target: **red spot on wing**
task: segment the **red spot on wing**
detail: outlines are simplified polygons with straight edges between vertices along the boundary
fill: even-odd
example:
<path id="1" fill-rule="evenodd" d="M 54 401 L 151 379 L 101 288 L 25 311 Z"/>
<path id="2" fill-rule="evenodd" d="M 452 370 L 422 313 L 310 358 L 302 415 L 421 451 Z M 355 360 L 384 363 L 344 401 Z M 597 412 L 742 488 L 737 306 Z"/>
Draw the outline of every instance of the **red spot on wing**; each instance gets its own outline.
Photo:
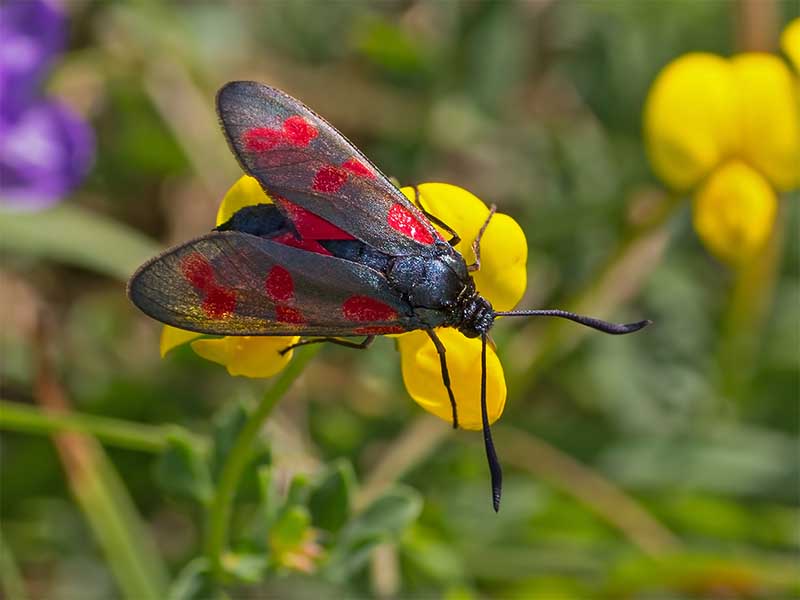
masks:
<path id="1" fill-rule="evenodd" d="M 277 306 L 275 310 L 276 314 L 276 320 L 285 323 L 300 324 L 305 321 L 301 312 L 296 308 L 285 306 Z"/>
<path id="2" fill-rule="evenodd" d="M 358 335 L 373 335 L 396 334 L 403 333 L 407 330 L 400 326 L 367 326 L 363 327 L 354 328 L 353 332 Z"/>
<path id="3" fill-rule="evenodd" d="M 236 295 L 234 291 L 215 285 L 206 290 L 206 295 L 203 302 L 202 307 L 207 316 L 214 318 L 221 318 L 233 313 L 236 305 Z"/>
<path id="4" fill-rule="evenodd" d="M 324 193 L 334 193 L 343 187 L 346 182 L 349 174 L 344 170 L 332 165 L 324 165 L 315 175 L 312 185 L 313 190 Z"/>
<path id="5" fill-rule="evenodd" d="M 184 257 L 181 261 L 181 268 L 184 278 L 195 287 L 201 290 L 213 285 L 214 277 L 213 268 L 206 258 L 198 252 L 194 252 Z"/>
<path id="6" fill-rule="evenodd" d="M 299 239 L 290 233 L 286 233 L 271 239 L 274 242 L 296 248 L 323 255 L 332 256 L 332 253 L 329 251 L 317 241 L 312 239 Z"/>
<path id="7" fill-rule="evenodd" d="M 243 137 L 244 144 L 247 150 L 255 152 L 261 152 L 271 150 L 278 146 L 284 142 L 284 132 L 266 127 L 259 127 L 250 129 L 244 132 Z"/>
<path id="8" fill-rule="evenodd" d="M 300 147 L 306 147 L 318 134 L 318 130 L 299 115 L 292 115 L 285 120 L 280 130 L 267 127 L 256 127 L 245 131 L 242 136 L 243 143 L 246 149 L 253 152 L 263 152 L 271 150 L 279 146 L 288 144 Z"/>
<path id="9" fill-rule="evenodd" d="M 275 200 L 280 203 L 281 207 L 288 212 L 293 223 L 297 231 L 301 238 L 311 240 L 350 240 L 355 239 L 351 235 L 342 230 L 324 219 L 305 209 L 297 205 L 290 202 L 284 198 L 279 198 Z"/>
<path id="10" fill-rule="evenodd" d="M 343 303 L 342 308 L 343 313 L 346 319 L 358 322 L 372 322 L 391 321 L 397 319 L 397 314 L 395 310 L 386 304 L 372 298 L 365 296 L 356 295 L 349 298 Z"/>
<path id="11" fill-rule="evenodd" d="M 296 146 L 306 147 L 318 134 L 317 129 L 302 117 L 297 114 L 286 119 L 283 124 L 283 134 L 288 142 Z"/>
<path id="12" fill-rule="evenodd" d="M 355 158 L 350 158 L 340 166 L 355 175 L 372 179 L 376 178 L 375 173 L 363 163 Z"/>
<path id="13" fill-rule="evenodd" d="M 294 298 L 294 283 L 288 270 L 280 266 L 273 266 L 270 270 L 265 279 L 265 290 L 268 297 L 276 302 L 286 302 Z"/>
<path id="14" fill-rule="evenodd" d="M 184 257 L 181 261 L 181 269 L 185 279 L 204 295 L 202 309 L 209 318 L 221 318 L 230 314 L 234 311 L 236 303 L 236 292 L 216 284 L 212 265 L 202 254 L 195 252 Z"/>
<path id="15" fill-rule="evenodd" d="M 412 239 L 423 244 L 433 244 L 434 238 L 430 231 L 414 216 L 410 210 L 398 203 L 394 203 L 390 209 L 387 218 L 387 222 L 390 227 Z"/>

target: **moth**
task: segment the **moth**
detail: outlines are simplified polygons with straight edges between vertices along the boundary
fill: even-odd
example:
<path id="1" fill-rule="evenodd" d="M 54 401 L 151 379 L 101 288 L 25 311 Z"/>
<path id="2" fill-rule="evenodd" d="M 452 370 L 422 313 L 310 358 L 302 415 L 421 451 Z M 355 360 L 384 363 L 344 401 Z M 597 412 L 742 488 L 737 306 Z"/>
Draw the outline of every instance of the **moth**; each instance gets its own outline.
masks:
<path id="1" fill-rule="evenodd" d="M 499 510 L 503 476 L 491 436 L 486 404 L 486 350 L 488 334 L 497 317 L 547 316 L 561 317 L 610 334 L 627 334 L 645 327 L 650 321 L 615 324 L 561 310 L 496 311 L 478 292 L 470 273 L 480 268 L 480 238 L 495 210 L 491 211 L 473 246 L 477 260 L 471 265 L 453 248 L 460 240 L 455 231 L 408 198 L 336 129 L 299 101 L 274 88 L 252 81 L 228 82 L 217 94 L 217 110 L 226 139 L 244 171 L 255 178 L 275 203 L 244 207 L 212 232 L 172 248 L 141 266 L 129 281 L 128 296 L 146 315 L 172 326 L 205 334 L 235 336 L 302 336 L 302 340 L 284 350 L 307 344 L 326 342 L 364 349 L 379 335 L 424 330 L 430 338 L 440 357 L 442 381 L 452 407 L 452 426 L 458 429 L 458 400 L 452 392 L 443 343 L 436 334 L 436 327 L 455 327 L 467 337 L 481 338 L 481 404 L 483 435 L 491 480 L 493 508 Z M 448 234 L 449 240 L 437 231 L 435 224 Z"/>

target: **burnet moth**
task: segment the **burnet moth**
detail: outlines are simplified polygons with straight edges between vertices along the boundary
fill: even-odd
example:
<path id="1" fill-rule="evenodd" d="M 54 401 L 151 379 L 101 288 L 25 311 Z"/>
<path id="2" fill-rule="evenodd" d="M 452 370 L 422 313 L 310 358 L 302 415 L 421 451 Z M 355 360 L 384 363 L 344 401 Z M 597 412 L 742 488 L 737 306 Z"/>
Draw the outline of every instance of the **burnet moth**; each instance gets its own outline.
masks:
<path id="1" fill-rule="evenodd" d="M 442 381 L 451 402 L 453 427 L 458 428 L 458 403 L 451 388 L 444 347 L 434 329 L 453 326 L 468 337 L 482 338 L 480 399 L 484 442 L 491 478 L 493 508 L 498 511 L 501 493 L 502 473 L 492 440 L 486 408 L 486 344 L 496 316 L 558 316 L 610 334 L 627 334 L 645 327 L 650 321 L 615 324 L 561 310 L 526 310 L 497 312 L 477 291 L 470 273 L 480 267 L 480 233 L 473 246 L 477 261 L 469 266 L 454 246 L 460 241 L 457 232 L 412 203 L 360 152 L 332 126 L 299 101 L 278 90 L 256 82 L 242 81 L 227 83 L 217 94 L 217 110 L 226 139 L 244 171 L 255 178 L 275 203 L 244 207 L 211 233 L 172 248 L 141 266 L 129 281 L 128 294 L 133 303 L 152 318 L 179 328 L 211 335 L 263 335 L 307 337 L 285 350 L 304 344 L 326 342 L 366 349 L 376 335 L 425 330 L 440 356 Z M 432 223 L 453 236 L 446 241 Z M 363 335 L 363 341 L 340 339 Z"/>

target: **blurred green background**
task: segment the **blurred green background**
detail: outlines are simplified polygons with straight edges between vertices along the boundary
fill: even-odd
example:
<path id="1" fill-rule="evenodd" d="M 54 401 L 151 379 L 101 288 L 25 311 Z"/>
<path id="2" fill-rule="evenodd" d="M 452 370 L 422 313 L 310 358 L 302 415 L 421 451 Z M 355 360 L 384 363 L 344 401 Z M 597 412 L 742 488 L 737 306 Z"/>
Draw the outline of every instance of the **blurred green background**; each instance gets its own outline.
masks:
<path id="1" fill-rule="evenodd" d="M 670 196 L 649 170 L 641 135 L 641 110 L 648 88 L 661 67 L 684 52 L 699 50 L 728 55 L 742 50 L 741 4 L 723 1 L 485 2 L 72 2 L 65 4 L 70 19 L 69 48 L 48 79 L 48 89 L 87 116 L 97 136 L 97 162 L 82 186 L 56 209 L 37 214 L 0 214 L 2 311 L 2 572 L 6 597 L 50 599 L 140 597 L 206 598 L 412 597 L 475 598 L 790 598 L 798 595 L 798 456 L 800 312 L 800 245 L 797 198 L 783 197 L 770 274 L 752 281 L 709 256 L 692 231 L 688 201 Z M 493 514 L 480 434 L 450 431 L 415 405 L 405 393 L 393 342 L 381 339 L 366 353 L 326 346 L 309 364 L 274 411 L 246 468 L 233 510 L 230 548 L 217 572 L 207 562 L 209 510 L 231 441 L 272 382 L 235 378 L 183 347 L 163 360 L 158 355 L 159 324 L 145 318 L 126 300 L 124 284 L 132 269 L 159 249 L 211 229 L 217 204 L 240 172 L 218 128 L 212 102 L 217 88 L 232 79 L 255 79 L 283 89 L 326 117 L 384 170 L 404 184 L 441 180 L 464 187 L 519 221 L 529 241 L 529 287 L 521 307 L 567 307 L 619 321 L 652 318 L 656 324 L 644 333 L 618 339 L 560 323 L 499 324 L 493 332 L 509 385 L 507 410 L 493 432 L 506 472 L 502 510 Z M 764 3 L 774 9 L 774 32 L 799 13 L 796 2 Z M 40 404 L 78 412 L 76 421 L 41 417 Z M 87 437 L 49 437 L 69 425 L 94 433 L 102 445 Z"/>

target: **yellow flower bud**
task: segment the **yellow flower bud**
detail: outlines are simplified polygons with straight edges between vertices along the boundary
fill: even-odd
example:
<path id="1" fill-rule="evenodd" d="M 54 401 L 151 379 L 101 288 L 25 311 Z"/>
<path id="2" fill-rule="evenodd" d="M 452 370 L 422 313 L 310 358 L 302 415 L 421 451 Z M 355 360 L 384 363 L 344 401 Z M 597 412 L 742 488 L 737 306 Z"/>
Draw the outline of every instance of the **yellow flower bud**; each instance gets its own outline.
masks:
<path id="1" fill-rule="evenodd" d="M 715 170 L 696 194 L 693 209 L 693 223 L 699 235 L 709 249 L 723 260 L 736 264 L 744 263 L 757 252 L 768 238 L 773 228 L 777 207 L 777 200 L 773 189 L 760 173 L 739 160 L 731 160 Z"/>

